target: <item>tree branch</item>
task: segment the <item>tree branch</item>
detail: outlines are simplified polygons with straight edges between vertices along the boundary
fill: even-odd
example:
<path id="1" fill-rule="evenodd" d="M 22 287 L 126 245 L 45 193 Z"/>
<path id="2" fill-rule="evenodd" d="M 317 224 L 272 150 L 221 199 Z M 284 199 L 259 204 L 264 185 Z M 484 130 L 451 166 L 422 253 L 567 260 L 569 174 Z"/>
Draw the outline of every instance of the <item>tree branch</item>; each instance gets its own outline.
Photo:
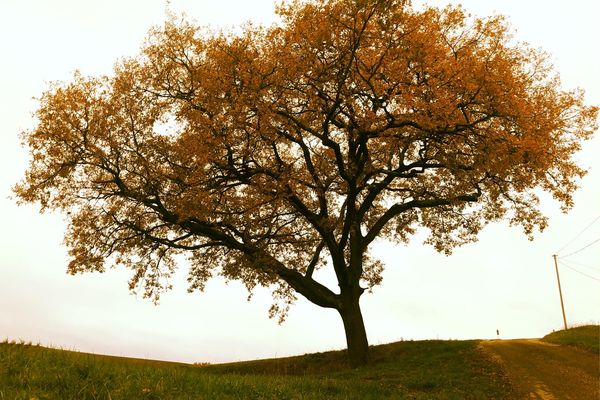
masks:
<path id="1" fill-rule="evenodd" d="M 420 200 L 412 200 L 408 202 L 391 206 L 376 222 L 365 236 L 363 242 L 363 249 L 374 240 L 389 221 L 398 215 L 411 209 L 418 208 L 429 208 L 451 204 L 457 202 L 477 202 L 481 194 L 479 191 L 472 194 L 466 194 L 447 199 L 441 199 L 437 198 Z"/>

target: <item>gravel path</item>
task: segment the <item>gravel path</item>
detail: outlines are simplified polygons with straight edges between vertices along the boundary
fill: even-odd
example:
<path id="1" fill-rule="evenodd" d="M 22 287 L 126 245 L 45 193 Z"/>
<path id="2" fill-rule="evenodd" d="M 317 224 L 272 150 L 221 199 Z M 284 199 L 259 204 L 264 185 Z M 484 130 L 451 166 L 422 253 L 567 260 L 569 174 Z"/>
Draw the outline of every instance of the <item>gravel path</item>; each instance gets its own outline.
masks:
<path id="1" fill-rule="evenodd" d="M 551 344 L 537 340 L 500 340 L 498 341 L 484 341 L 480 343 L 483 349 L 502 365 L 515 387 L 516 392 L 524 399 L 555 400 L 600 400 L 600 359 L 598 355 L 571 347 Z"/>

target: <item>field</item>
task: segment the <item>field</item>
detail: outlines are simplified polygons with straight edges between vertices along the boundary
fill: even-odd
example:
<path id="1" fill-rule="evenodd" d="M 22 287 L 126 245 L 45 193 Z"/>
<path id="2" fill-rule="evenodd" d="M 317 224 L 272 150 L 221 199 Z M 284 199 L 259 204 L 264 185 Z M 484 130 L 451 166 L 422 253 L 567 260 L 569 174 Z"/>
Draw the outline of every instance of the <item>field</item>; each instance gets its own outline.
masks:
<path id="1" fill-rule="evenodd" d="M 346 367 L 344 352 L 328 352 L 288 358 L 203 366 L 103 356 L 47 348 L 21 343 L 0 343 L 0 400 L 88 399 L 361 399 L 511 399 L 511 387 L 502 370 L 481 351 L 477 341 L 414 341 L 371 347 L 372 362 L 369 366 L 353 370 Z"/>
<path id="2" fill-rule="evenodd" d="M 344 351 L 337 351 L 285 358 L 214 365 L 195 365 L 97 355 L 49 348 L 23 343 L 5 341 L 0 344 L 0 400 L 40 400 L 49 399 L 66 400 L 107 399 L 334 399 L 514 399 L 530 390 L 522 384 L 527 382 L 527 371 L 511 374 L 510 362 L 506 364 L 495 360 L 479 341 L 407 341 L 371 347 L 371 362 L 366 368 L 348 369 Z M 600 326 L 584 326 L 550 334 L 541 340 L 561 345 L 552 350 L 553 346 L 542 346 L 546 361 L 573 346 L 579 348 L 580 356 L 591 357 L 597 356 L 600 337 Z M 523 347 L 521 358 L 540 341 L 515 341 L 486 341 L 488 347 L 508 350 Z"/>

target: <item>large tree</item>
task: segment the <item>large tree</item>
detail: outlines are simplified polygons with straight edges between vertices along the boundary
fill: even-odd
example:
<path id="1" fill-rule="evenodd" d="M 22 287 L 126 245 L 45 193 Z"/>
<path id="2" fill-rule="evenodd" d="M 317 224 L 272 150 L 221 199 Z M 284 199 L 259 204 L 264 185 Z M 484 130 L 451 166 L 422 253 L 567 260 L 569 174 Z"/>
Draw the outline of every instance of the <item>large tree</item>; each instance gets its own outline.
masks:
<path id="1" fill-rule="evenodd" d="M 407 242 L 417 226 L 429 229 L 428 243 L 446 254 L 455 246 L 473 240 L 486 223 L 503 219 L 522 226 L 528 236 L 547 225 L 537 206 L 540 189 L 553 195 L 565 209 L 572 205 L 571 194 L 583 172 L 571 157 L 595 129 L 597 108 L 585 106 L 581 91 L 564 91 L 543 54 L 512 41 L 502 17 L 471 19 L 460 7 L 413 9 L 403 0 L 294 1 L 277 9 L 281 21 L 269 27 L 246 26 L 240 34 L 208 33 L 184 21 L 169 20 L 163 27 L 153 29 L 139 56 L 119 62 L 111 76 L 85 77 L 76 74 L 72 81 L 54 85 L 41 96 L 36 127 L 22 135 L 32 157 L 26 177 L 15 189 L 22 202 L 39 202 L 43 209 L 62 209 L 69 221 L 65 240 L 70 252 L 69 272 L 102 271 L 109 265 L 123 265 L 133 270 L 130 288 L 143 284 L 147 296 L 155 298 L 166 289 L 180 253 L 188 256 L 190 290 L 200 290 L 214 274 L 243 281 L 250 291 L 257 285 L 272 287 L 275 299 L 271 314 L 284 317 L 297 292 L 318 306 L 336 309 L 343 320 L 351 366 L 363 365 L 368 359 L 368 343 L 359 303 L 362 292 L 380 283 L 383 265 L 367 251 L 377 237 L 399 242 Z M 318 268 L 332 268 L 339 287 L 332 289 L 314 278 Z"/>

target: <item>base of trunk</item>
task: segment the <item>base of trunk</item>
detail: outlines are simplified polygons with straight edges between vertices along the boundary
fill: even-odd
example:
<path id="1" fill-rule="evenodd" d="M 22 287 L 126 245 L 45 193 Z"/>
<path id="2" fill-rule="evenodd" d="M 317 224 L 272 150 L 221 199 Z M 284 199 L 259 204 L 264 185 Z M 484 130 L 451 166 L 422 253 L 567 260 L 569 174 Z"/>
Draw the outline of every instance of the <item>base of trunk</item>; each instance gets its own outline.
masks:
<path id="1" fill-rule="evenodd" d="M 339 311 L 343 321 L 346 336 L 347 346 L 347 350 L 350 366 L 353 368 L 359 367 L 367 364 L 368 362 L 369 347 L 364 323 L 358 300 L 357 298 L 355 301 L 345 302 L 343 309 Z"/>

